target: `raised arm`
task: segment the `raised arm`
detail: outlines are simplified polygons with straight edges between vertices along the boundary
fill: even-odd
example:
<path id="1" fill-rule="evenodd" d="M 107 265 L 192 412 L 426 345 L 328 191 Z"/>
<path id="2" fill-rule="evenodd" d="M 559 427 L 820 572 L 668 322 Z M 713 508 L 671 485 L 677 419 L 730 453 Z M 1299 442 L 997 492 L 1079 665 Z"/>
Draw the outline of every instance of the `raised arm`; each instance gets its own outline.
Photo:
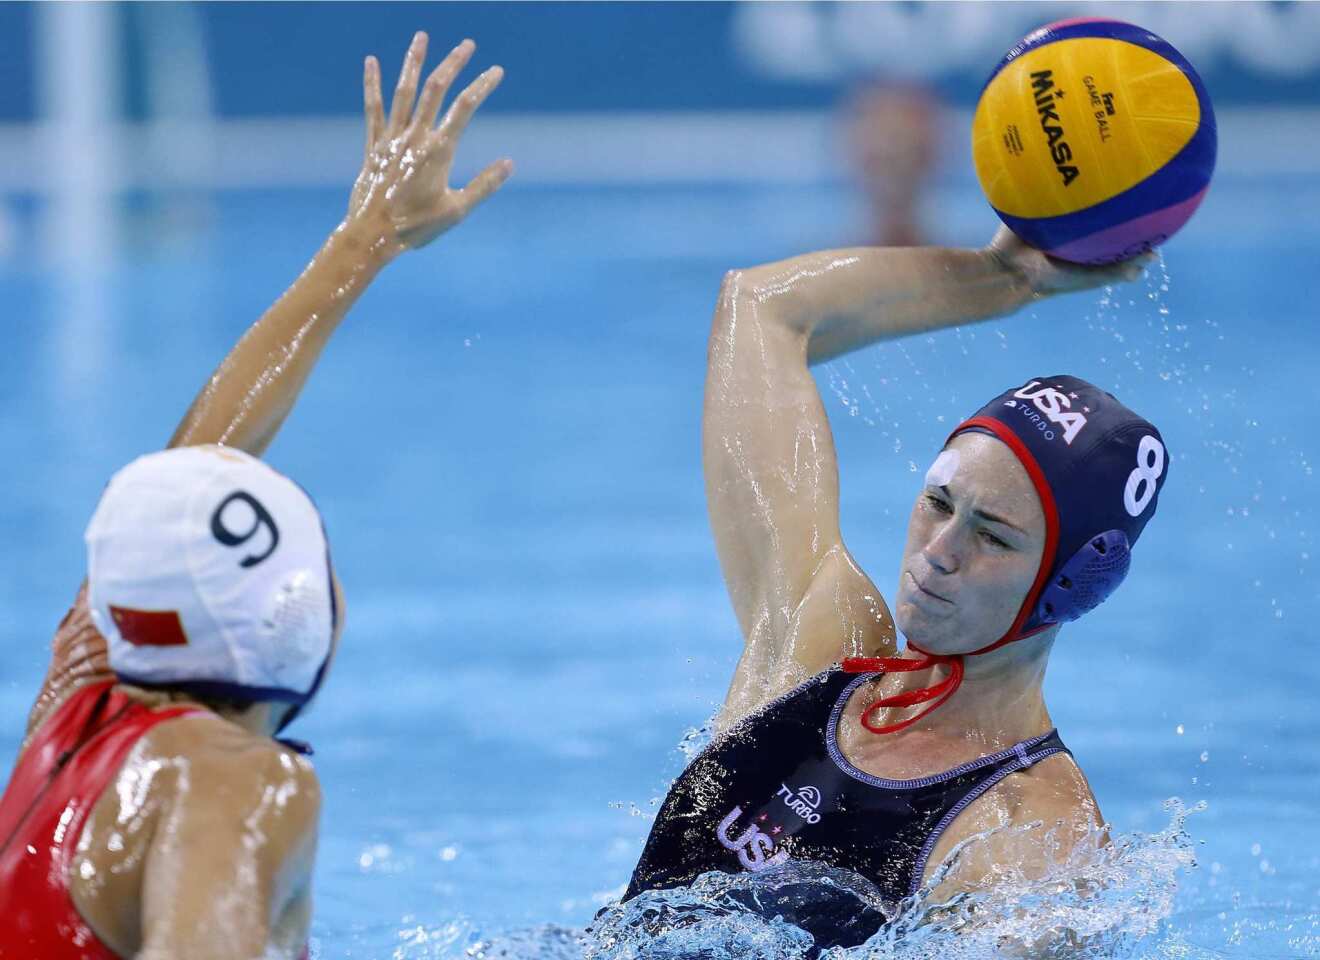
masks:
<path id="1" fill-rule="evenodd" d="M 348 213 L 294 283 L 239 340 L 198 394 L 170 441 L 170 447 L 220 442 L 260 456 L 287 417 L 326 343 L 357 299 L 383 267 L 405 250 L 424 246 L 457 223 L 504 182 L 513 167 L 507 159 L 492 164 L 463 189 L 450 189 L 447 179 L 457 144 L 474 111 L 500 82 L 503 70 L 494 66 L 475 80 L 454 102 L 438 128 L 434 124 L 447 91 L 475 48 L 470 40 L 459 45 L 431 73 L 418 99 L 418 85 L 427 47 L 427 34 L 418 33 L 411 44 L 395 91 L 389 118 L 385 118 L 377 60 L 369 56 L 365 66 L 366 151 L 363 166 L 352 191 Z"/>
<path id="2" fill-rule="evenodd" d="M 505 181 L 513 168 L 509 159 L 494 162 L 462 189 L 451 189 L 447 183 L 455 149 L 471 116 L 504 76 L 500 67 L 489 68 L 455 99 L 437 129 L 435 121 L 449 87 L 476 47 L 465 40 L 431 73 L 418 98 L 418 85 L 427 45 L 426 35 L 419 32 L 411 44 L 395 91 L 389 118 L 385 118 L 377 60 L 369 56 L 365 68 L 366 151 L 363 166 L 354 184 L 346 216 L 292 286 L 245 333 L 201 389 L 170 440 L 170 446 L 222 443 L 260 456 L 292 408 L 326 343 L 371 280 L 402 251 L 423 247 L 465 217 Z M 56 633 L 49 670 L 29 717 L 29 735 L 70 691 L 82 683 L 110 677 L 104 641 L 92 623 L 86 607 L 84 587 Z"/>
<path id="3" fill-rule="evenodd" d="M 1083 268 L 1052 261 L 1002 230 L 985 250 L 930 248 L 862 248 L 816 253 L 728 274 L 721 290 L 710 337 L 703 429 L 704 466 L 709 510 L 721 567 L 746 642 L 719 722 L 727 725 L 812 674 L 849 655 L 884 655 L 894 649 L 894 625 L 882 596 L 844 547 L 839 526 L 837 461 L 828 421 L 809 365 L 878 341 L 969 323 L 1008 313 L 1038 297 L 1130 278 L 1143 267 L 1145 260 L 1104 268 Z"/>

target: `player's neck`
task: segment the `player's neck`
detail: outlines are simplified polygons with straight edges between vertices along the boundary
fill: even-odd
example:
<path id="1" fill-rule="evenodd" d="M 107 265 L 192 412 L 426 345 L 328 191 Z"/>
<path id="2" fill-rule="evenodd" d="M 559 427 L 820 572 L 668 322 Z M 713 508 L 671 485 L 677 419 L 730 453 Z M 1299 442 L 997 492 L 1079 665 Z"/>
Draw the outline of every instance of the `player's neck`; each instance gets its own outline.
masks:
<path id="1" fill-rule="evenodd" d="M 953 736 L 964 736 L 974 733 L 988 743 L 999 743 L 1006 746 L 1039 734 L 1050 728 L 1050 722 L 1043 698 L 1042 685 L 1056 629 L 1021 640 L 985 654 L 965 657 L 964 678 L 958 690 L 943 706 L 932 712 L 925 722 L 934 731 Z"/>
<path id="2" fill-rule="evenodd" d="M 216 711 L 219 715 L 257 737 L 272 737 L 279 725 L 285 705 L 267 702 L 257 702 L 241 710 L 230 710 L 220 709 Z"/>

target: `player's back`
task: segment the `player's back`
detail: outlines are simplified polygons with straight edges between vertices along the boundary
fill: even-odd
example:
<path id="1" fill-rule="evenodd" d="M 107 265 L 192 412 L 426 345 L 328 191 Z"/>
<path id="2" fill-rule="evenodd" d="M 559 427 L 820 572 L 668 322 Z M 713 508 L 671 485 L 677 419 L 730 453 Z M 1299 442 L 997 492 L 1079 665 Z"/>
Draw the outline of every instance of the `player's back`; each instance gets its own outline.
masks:
<path id="1" fill-rule="evenodd" d="M 232 920 L 242 923 L 253 909 L 262 915 L 258 924 L 293 953 L 306 929 L 303 861 L 310 866 L 319 796 L 311 766 L 269 738 L 260 737 L 194 703 L 170 703 L 165 697 L 135 694 L 110 682 L 81 686 L 41 724 L 22 753 L 0 804 L 0 913 L 8 920 L 0 934 L 0 959 L 125 958 L 145 951 L 156 928 L 169 938 L 188 928 L 187 916 L 217 918 L 215 891 L 237 881 L 239 872 L 290 878 L 288 891 L 265 890 L 281 900 L 236 897 Z M 210 882 L 176 882 L 199 873 L 210 875 Z"/>

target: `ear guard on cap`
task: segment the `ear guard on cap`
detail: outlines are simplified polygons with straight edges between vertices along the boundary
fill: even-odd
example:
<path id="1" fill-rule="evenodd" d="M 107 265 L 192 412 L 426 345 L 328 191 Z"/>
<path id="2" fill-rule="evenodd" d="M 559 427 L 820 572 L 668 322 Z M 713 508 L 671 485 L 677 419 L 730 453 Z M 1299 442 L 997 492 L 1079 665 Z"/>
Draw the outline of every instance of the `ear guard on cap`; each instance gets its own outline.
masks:
<path id="1" fill-rule="evenodd" d="M 1093 610 L 1114 592 L 1127 575 L 1131 560 L 1130 542 L 1124 531 L 1110 530 L 1089 539 L 1062 567 L 1043 592 L 1037 607 L 1035 621 L 1044 624 L 1070 622 Z"/>

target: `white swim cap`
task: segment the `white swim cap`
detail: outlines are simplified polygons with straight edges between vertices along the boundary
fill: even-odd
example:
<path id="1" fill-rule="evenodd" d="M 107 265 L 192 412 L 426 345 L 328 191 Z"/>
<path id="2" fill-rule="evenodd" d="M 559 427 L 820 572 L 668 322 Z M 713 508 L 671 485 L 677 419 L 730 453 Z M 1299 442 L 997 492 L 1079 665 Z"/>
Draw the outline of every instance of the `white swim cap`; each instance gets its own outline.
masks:
<path id="1" fill-rule="evenodd" d="M 200 694 L 303 704 L 314 694 L 331 649 L 335 612 L 327 544 L 318 510 L 300 487 L 256 458 L 228 447 L 204 446 L 173 449 L 141 457 L 113 475 L 87 528 L 89 609 L 95 625 L 107 639 L 110 666 L 123 681 L 144 685 L 176 687 Z"/>

